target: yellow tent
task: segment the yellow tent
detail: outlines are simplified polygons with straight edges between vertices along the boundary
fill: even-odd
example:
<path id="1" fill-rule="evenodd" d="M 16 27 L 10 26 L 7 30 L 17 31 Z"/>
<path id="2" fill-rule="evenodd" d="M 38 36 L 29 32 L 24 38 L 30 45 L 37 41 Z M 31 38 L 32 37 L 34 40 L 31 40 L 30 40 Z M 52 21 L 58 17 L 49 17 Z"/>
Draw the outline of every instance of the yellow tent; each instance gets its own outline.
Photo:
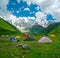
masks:
<path id="1" fill-rule="evenodd" d="M 52 37 L 55 37 L 55 35 L 53 34 L 49 35 Z"/>
<path id="2" fill-rule="evenodd" d="M 21 37 L 17 35 L 16 38 L 20 38 Z"/>

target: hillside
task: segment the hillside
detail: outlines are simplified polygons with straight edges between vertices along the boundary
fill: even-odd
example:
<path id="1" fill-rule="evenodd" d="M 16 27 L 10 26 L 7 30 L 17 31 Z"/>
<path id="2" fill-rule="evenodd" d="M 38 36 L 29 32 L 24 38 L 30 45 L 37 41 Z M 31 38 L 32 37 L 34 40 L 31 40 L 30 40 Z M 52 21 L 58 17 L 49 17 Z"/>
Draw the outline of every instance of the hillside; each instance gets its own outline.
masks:
<path id="1" fill-rule="evenodd" d="M 47 28 L 45 28 L 39 25 L 35 25 L 31 27 L 33 28 L 30 28 L 30 32 L 31 34 L 42 35 L 47 35 L 54 30 L 60 26 L 60 22 L 56 22 L 58 23 L 54 23 L 50 24 Z M 60 28 L 59 29 L 60 31 Z"/>
<path id="2" fill-rule="evenodd" d="M 48 26 L 46 29 L 45 33 L 48 34 L 54 31 L 55 29 L 55 33 L 59 32 L 60 30 L 60 22 L 56 22 L 58 23 L 54 23 Z"/>
<path id="3" fill-rule="evenodd" d="M 56 29 L 52 30 L 49 34 L 51 34 L 60 35 L 60 27 L 59 25 Z"/>
<path id="4" fill-rule="evenodd" d="M 12 34 L 17 32 L 18 34 L 19 30 L 11 24 L 4 20 L 5 19 L 0 18 L 0 35 L 3 34 L 11 34 L 12 32 Z"/>
<path id="5" fill-rule="evenodd" d="M 44 34 L 44 29 L 45 31 L 44 27 L 41 26 L 37 24 L 37 25 L 32 26 L 30 29 L 30 34 L 35 35 L 40 35 Z"/>

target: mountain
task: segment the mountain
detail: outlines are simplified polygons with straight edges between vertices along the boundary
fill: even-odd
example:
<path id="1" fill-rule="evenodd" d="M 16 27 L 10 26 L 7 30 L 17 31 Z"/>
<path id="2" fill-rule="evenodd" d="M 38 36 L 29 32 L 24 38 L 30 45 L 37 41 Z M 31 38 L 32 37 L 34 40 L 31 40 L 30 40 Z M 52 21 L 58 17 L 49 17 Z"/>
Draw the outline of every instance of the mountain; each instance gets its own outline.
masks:
<path id="1" fill-rule="evenodd" d="M 40 25 L 37 24 L 33 25 L 30 29 L 30 34 L 36 35 L 40 34 L 40 35 L 44 34 L 44 32 L 45 28 Z"/>
<path id="2" fill-rule="evenodd" d="M 30 32 L 25 28 L 27 28 L 31 27 L 34 23 L 35 22 L 34 17 L 32 20 L 29 16 L 28 18 L 30 19 L 28 19 L 25 17 L 20 17 L 16 19 L 8 18 L 10 19 L 4 19 L 13 25 L 17 28 L 22 32 L 24 33 L 25 32 Z"/>
<path id="3" fill-rule="evenodd" d="M 5 19 L 0 18 L 0 35 L 3 34 L 11 34 L 20 32 L 18 29 L 11 24 L 4 20 Z"/>
<path id="4" fill-rule="evenodd" d="M 36 34 L 39 35 L 37 34 L 42 35 L 47 35 L 54 30 L 59 27 L 60 27 L 60 22 L 55 23 L 57 22 L 55 22 L 51 24 L 46 28 L 45 28 L 42 26 L 37 24 L 33 25 L 30 29 L 30 33 L 32 34 Z"/>

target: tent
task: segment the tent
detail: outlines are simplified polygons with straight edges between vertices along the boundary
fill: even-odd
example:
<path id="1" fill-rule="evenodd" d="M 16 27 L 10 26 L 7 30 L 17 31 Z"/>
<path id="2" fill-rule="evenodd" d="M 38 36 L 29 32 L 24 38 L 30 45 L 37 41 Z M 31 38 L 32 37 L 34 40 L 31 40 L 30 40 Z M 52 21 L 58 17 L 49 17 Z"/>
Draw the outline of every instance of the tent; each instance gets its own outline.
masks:
<path id="1" fill-rule="evenodd" d="M 19 34 L 18 36 L 17 34 L 16 38 L 20 38 Z"/>
<path id="2" fill-rule="evenodd" d="M 16 42 L 17 41 L 15 37 L 14 36 L 10 38 L 11 43 L 12 42 Z"/>
<path id="3" fill-rule="evenodd" d="M 23 35 L 24 38 L 28 38 L 30 36 L 26 33 L 24 34 Z"/>
<path id="4" fill-rule="evenodd" d="M 30 37 L 29 37 L 24 40 L 25 41 L 34 41 L 34 39 Z"/>
<path id="5" fill-rule="evenodd" d="M 52 42 L 48 37 L 44 36 L 37 42 L 42 43 L 47 43 Z"/>

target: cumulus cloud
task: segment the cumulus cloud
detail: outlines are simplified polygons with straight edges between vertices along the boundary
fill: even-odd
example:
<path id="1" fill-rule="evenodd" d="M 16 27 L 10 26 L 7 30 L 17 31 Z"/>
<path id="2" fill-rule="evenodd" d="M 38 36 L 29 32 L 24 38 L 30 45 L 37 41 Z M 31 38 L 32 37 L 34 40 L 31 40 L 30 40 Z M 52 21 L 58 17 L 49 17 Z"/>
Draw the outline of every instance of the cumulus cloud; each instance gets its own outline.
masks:
<path id="1" fill-rule="evenodd" d="M 0 8 L 1 6 L 0 13 L 0 17 L 5 18 L 7 18 L 7 14 L 8 16 L 12 13 L 7 10 L 7 5 L 9 1 L 10 0 L 0 0 Z"/>
<path id="2" fill-rule="evenodd" d="M 35 17 L 28 17 L 28 19 L 36 20 L 35 19 Z"/>
<path id="3" fill-rule="evenodd" d="M 8 13 L 6 12 L 8 12 L 7 9 L 7 5 L 9 1 L 10 0 L 0 0 L 0 5 L 2 12 Z"/>
<path id="4" fill-rule="evenodd" d="M 42 27 L 46 27 L 46 25 L 48 22 L 46 19 L 46 14 L 42 12 L 36 12 L 35 17 L 36 15 L 36 21 L 39 23 L 37 24 L 44 26 Z"/>
<path id="5" fill-rule="evenodd" d="M 0 17 L 4 18 L 4 19 L 13 24 L 14 23 L 18 20 L 20 20 L 21 19 L 25 21 L 23 22 L 28 22 L 28 20 L 29 18 L 33 19 L 33 17 L 21 17 L 18 18 L 11 13 L 11 12 L 7 10 L 7 6 L 9 2 L 9 0 L 0 0 L 0 9 L 1 7 L 0 12 Z M 25 8 L 25 10 L 29 10 L 29 8 Z M 16 12 L 19 13 L 19 11 Z M 18 1 L 19 0 L 17 0 L 17 1 Z M 20 0 L 19 1 L 20 3 Z"/>
<path id="6" fill-rule="evenodd" d="M 38 6 L 35 8 L 39 11 L 40 10 L 40 6 Z"/>
<path id="7" fill-rule="evenodd" d="M 56 19 L 56 21 L 60 21 L 60 0 L 49 0 L 51 1 L 47 1 L 43 3 L 43 6 L 41 3 L 41 8 L 45 13 L 49 13 L 55 17 Z M 48 2 L 49 2 L 49 3 L 48 4 Z M 54 3 L 53 4 L 53 2 L 54 2 Z M 46 6 L 46 4 L 47 4 L 47 5 Z"/>
<path id="8" fill-rule="evenodd" d="M 45 19 L 45 15 L 46 16 L 43 12 L 38 11 L 40 12 L 36 12 L 35 16 L 40 19 L 37 20 L 41 19 Z"/>
<path id="9" fill-rule="evenodd" d="M 16 21 L 17 17 L 12 14 L 10 14 L 12 13 L 7 10 L 7 6 L 9 2 L 9 0 L 0 0 L 0 8 L 1 6 L 0 13 L 0 17 L 4 18 L 4 20 L 6 20 L 10 22 L 10 23 L 14 23 Z M 12 20 L 13 20 L 13 21 L 12 22 Z"/>
<path id="10" fill-rule="evenodd" d="M 5 20 L 13 24 L 18 20 L 24 20 L 24 22 L 28 22 L 28 20 L 29 18 L 32 19 L 36 19 L 32 17 L 18 17 L 20 18 L 18 18 L 12 14 L 10 14 L 12 13 L 7 10 L 7 5 L 9 2 L 9 0 L 0 0 L 0 9 L 1 7 L 0 12 L 0 17 L 4 18 Z M 25 8 L 24 10 L 29 10 L 29 8 Z M 20 2 L 20 0 L 17 0 L 17 2 Z M 19 13 L 19 11 L 16 12 Z M 14 4 L 15 6 L 15 3 Z"/>
<path id="11" fill-rule="evenodd" d="M 22 1 L 26 1 L 29 6 L 31 3 L 35 4 L 33 3 L 40 4 L 42 2 L 46 1 L 44 0 L 24 0 Z"/>
<path id="12" fill-rule="evenodd" d="M 40 7 L 43 12 L 48 14 L 49 13 L 56 18 L 56 21 L 60 21 L 60 0 L 23 0 L 26 1 L 29 6 L 31 3 L 34 3 L 40 6 Z"/>
<path id="13" fill-rule="evenodd" d="M 24 11 L 30 11 L 30 9 L 28 8 L 24 8 Z"/>
<path id="14" fill-rule="evenodd" d="M 6 20 L 12 23 L 14 23 L 16 21 L 17 17 L 12 14 L 11 13 L 11 12 L 7 10 L 7 6 L 9 2 L 9 0 L 0 0 L 0 8 L 1 6 L 0 13 L 0 17 L 4 18 L 4 20 Z M 12 22 L 12 20 L 13 20 L 13 21 Z"/>
<path id="15" fill-rule="evenodd" d="M 28 18 L 26 17 L 19 17 L 19 19 L 25 22 L 28 22 Z"/>

